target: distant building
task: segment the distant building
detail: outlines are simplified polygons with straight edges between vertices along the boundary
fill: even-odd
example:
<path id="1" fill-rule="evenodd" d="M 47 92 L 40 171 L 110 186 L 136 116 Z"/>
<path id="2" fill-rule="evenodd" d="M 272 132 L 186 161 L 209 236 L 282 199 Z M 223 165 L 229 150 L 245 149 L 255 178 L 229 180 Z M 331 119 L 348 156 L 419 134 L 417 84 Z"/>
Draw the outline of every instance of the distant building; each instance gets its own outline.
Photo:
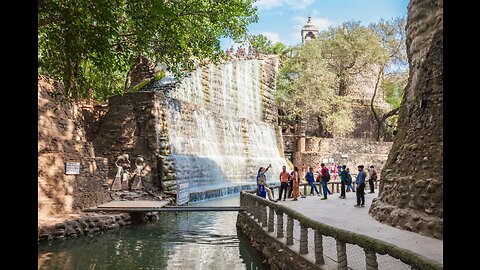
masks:
<path id="1" fill-rule="evenodd" d="M 302 40 L 302 44 L 303 44 L 307 41 L 312 39 L 316 39 L 318 34 L 318 27 L 314 25 L 311 21 L 311 16 L 309 16 L 308 19 L 307 24 L 302 27 L 301 32 Z"/>

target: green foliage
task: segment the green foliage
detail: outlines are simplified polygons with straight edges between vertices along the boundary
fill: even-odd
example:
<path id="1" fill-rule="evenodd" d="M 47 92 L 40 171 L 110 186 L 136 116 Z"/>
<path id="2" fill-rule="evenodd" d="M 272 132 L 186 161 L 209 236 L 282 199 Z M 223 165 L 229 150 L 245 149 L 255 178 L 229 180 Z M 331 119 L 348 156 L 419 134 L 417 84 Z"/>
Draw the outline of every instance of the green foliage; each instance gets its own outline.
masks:
<path id="1" fill-rule="evenodd" d="M 156 81 L 160 80 L 166 76 L 166 74 L 164 70 L 162 70 L 156 74 L 155 77 L 155 81 Z"/>
<path id="2" fill-rule="evenodd" d="M 386 102 L 390 104 L 393 110 L 394 109 L 400 107 L 403 97 L 404 88 L 405 88 L 407 81 L 407 74 L 404 74 L 404 76 L 386 76 L 382 82 L 382 88 L 384 89 Z"/>
<path id="3" fill-rule="evenodd" d="M 272 41 L 268 39 L 265 35 L 261 34 L 257 34 L 259 35 L 254 35 L 250 36 L 248 40 L 255 54 L 257 53 L 266 54 L 272 51 L 273 47 Z"/>
<path id="4" fill-rule="evenodd" d="M 225 1 L 203 0 L 150 1 L 100 0 L 95 1 L 79 0 L 45 0 L 38 3 L 38 71 L 55 79 L 63 81 L 68 97 L 80 98 L 91 97 L 103 99 L 113 94 L 123 94 L 125 77 L 136 56 L 142 55 L 156 62 L 162 62 L 168 65 L 177 73 L 182 69 L 191 70 L 194 66 L 195 60 L 209 58 L 215 61 L 220 60 L 221 54 L 219 37 L 229 37 L 236 41 L 245 39 L 248 24 L 258 20 L 252 0 L 237 0 Z"/>
<path id="5" fill-rule="evenodd" d="M 321 43 L 323 52 L 323 56 L 329 64 L 329 69 L 336 75 L 338 86 L 337 90 L 339 94 L 343 96 L 348 94 L 348 86 L 352 83 L 352 79 L 356 76 L 367 72 L 371 72 L 372 67 L 378 66 L 386 60 L 388 56 L 386 50 L 380 46 L 380 40 L 373 30 L 363 26 L 358 22 L 349 21 L 338 27 L 331 27 L 325 31 L 321 32 L 318 39 Z"/>
<path id="6" fill-rule="evenodd" d="M 354 125 L 352 118 L 352 110 L 348 98 L 339 96 L 334 92 L 335 74 L 328 69 L 328 65 L 323 57 L 321 44 L 318 41 L 312 40 L 296 50 L 293 57 L 285 61 L 279 75 L 275 97 L 277 104 L 287 117 L 291 119 L 298 116 L 305 117 L 312 114 L 319 117 L 323 127 L 334 137 L 341 137 L 353 131 Z"/>
<path id="7" fill-rule="evenodd" d="M 385 72 L 388 74 L 397 73 L 395 74 L 405 73 L 408 69 L 408 61 L 406 51 L 406 32 L 405 34 L 406 21 L 404 17 L 396 17 L 389 21 L 381 20 L 377 23 L 373 23 L 369 25 L 369 28 L 373 30 L 380 39 L 380 45 L 387 51 L 388 55 L 385 64 Z"/>

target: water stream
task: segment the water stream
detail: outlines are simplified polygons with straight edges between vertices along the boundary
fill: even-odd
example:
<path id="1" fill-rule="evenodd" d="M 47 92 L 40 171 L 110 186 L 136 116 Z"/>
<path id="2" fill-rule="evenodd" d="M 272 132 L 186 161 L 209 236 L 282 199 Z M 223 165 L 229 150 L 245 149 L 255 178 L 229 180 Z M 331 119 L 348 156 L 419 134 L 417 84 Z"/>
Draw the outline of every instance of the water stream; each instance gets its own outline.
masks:
<path id="1" fill-rule="evenodd" d="M 237 232 L 235 224 L 237 212 L 164 212 L 159 221 L 151 222 L 145 224 L 128 226 L 115 230 L 111 230 L 97 233 L 92 236 L 84 236 L 63 240 L 56 240 L 49 243 L 40 243 L 38 249 L 38 259 L 39 269 L 165 269 L 264 269 L 260 255 L 249 244 L 245 236 Z M 230 196 L 191 204 L 197 206 L 239 206 L 239 194 Z"/>

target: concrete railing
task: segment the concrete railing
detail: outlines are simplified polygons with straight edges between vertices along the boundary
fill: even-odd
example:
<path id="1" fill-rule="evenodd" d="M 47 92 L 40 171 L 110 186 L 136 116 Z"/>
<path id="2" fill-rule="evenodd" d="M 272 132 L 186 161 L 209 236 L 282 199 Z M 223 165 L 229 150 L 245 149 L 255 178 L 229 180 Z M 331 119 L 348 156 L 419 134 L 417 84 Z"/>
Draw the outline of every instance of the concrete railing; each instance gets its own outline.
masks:
<path id="1" fill-rule="evenodd" d="M 322 241 L 322 236 L 332 237 L 336 240 L 337 269 L 348 269 L 347 264 L 347 251 L 346 244 L 356 245 L 365 251 L 365 257 L 366 269 L 371 270 L 378 269 L 377 254 L 384 255 L 388 255 L 399 260 L 413 269 L 443 269 L 443 265 L 426 257 L 378 239 L 330 226 L 311 219 L 294 210 L 279 204 L 271 202 L 254 194 L 254 191 L 242 191 L 240 194 L 240 205 L 246 209 L 245 213 L 254 221 L 267 229 L 267 233 L 277 231 L 276 238 L 284 238 L 286 233 L 286 246 L 293 246 L 294 220 L 297 220 L 300 227 L 300 241 L 298 254 L 308 254 L 308 235 L 307 230 L 311 228 L 314 232 L 314 252 L 315 264 L 320 266 L 325 264 Z M 284 214 L 287 218 L 287 225 L 285 231 L 284 222 Z M 275 215 L 277 221 L 275 224 Z"/>

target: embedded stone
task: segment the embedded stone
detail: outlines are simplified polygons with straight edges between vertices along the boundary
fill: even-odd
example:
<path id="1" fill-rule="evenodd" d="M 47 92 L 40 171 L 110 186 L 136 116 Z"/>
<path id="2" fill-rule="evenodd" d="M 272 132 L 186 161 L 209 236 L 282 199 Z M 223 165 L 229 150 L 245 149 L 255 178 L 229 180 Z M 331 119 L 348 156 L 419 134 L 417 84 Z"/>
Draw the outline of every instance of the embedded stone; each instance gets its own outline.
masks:
<path id="1" fill-rule="evenodd" d="M 414 186 L 418 188 L 422 188 L 426 186 L 426 181 L 422 180 L 419 180 L 415 182 Z"/>

